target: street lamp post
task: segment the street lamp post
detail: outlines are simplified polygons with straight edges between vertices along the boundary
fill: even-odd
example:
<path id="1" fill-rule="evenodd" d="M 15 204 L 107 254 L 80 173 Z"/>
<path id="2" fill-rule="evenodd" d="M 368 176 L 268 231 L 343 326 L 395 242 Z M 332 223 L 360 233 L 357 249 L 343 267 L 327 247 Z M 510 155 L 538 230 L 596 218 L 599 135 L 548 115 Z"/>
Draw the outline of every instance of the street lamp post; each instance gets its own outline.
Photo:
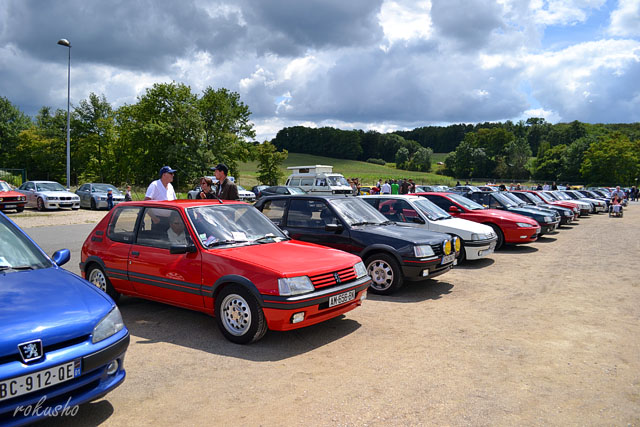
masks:
<path id="1" fill-rule="evenodd" d="M 70 42 L 66 39 L 61 39 L 56 43 L 63 46 L 68 47 L 68 88 L 67 111 L 67 128 L 66 151 L 66 174 L 67 190 L 71 189 L 70 188 L 70 56 L 71 46 Z"/>

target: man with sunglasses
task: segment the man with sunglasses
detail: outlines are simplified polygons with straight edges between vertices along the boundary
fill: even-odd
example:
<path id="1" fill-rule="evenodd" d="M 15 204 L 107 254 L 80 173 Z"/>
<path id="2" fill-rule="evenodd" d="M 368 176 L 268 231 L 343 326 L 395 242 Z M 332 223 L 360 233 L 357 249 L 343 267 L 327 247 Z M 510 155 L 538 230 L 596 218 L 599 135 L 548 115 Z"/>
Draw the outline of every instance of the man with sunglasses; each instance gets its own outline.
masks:
<path id="1" fill-rule="evenodd" d="M 175 170 L 168 166 L 163 166 L 159 172 L 160 179 L 153 181 L 148 188 L 145 195 L 145 200 L 155 200 L 162 201 L 167 200 L 169 201 L 177 199 L 176 194 L 171 183 L 173 181 Z"/>

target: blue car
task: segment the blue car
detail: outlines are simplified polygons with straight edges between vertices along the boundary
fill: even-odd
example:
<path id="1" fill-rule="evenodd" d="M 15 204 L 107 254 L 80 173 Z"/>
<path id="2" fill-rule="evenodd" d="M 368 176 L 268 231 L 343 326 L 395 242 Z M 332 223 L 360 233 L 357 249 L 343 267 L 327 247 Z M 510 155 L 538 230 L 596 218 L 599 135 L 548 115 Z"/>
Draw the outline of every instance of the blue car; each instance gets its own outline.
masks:
<path id="1" fill-rule="evenodd" d="M 13 222 L 0 212 L 0 426 L 23 425 L 47 416 L 76 415 L 78 411 L 77 405 L 100 398 L 122 383 L 125 378 L 124 357 L 130 338 L 119 311 L 112 299 L 93 285 L 60 267 L 70 259 L 70 251 L 66 249 L 59 250 L 50 258 Z"/>

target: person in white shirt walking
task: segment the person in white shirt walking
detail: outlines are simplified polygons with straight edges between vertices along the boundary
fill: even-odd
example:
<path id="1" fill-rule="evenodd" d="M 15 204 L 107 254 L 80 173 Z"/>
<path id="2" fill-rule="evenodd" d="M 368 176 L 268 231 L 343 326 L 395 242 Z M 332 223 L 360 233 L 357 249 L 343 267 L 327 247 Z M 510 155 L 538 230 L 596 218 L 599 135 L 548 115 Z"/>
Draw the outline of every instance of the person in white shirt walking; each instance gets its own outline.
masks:
<path id="1" fill-rule="evenodd" d="M 162 201 L 167 200 L 169 201 L 178 199 L 171 183 L 173 181 L 175 170 L 168 166 L 163 166 L 159 172 L 160 179 L 153 181 L 147 189 L 145 196 L 145 200 L 153 200 Z"/>

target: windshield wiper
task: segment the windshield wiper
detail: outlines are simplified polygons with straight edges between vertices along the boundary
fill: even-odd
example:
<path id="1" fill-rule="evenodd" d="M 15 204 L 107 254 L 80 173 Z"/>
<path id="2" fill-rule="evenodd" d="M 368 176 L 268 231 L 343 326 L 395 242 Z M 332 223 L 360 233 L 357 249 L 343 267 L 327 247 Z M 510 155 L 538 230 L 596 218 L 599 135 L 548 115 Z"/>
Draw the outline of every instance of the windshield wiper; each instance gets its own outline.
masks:
<path id="1" fill-rule="evenodd" d="M 386 221 L 382 223 L 362 221 L 363 222 L 360 222 L 352 223 L 351 226 L 370 225 L 376 225 L 392 223 L 394 221 Z"/>
<path id="2" fill-rule="evenodd" d="M 33 267 L 28 265 L 18 266 L 11 266 L 4 265 L 0 266 L 0 271 L 15 270 L 15 271 L 24 270 L 31 270 L 35 269 Z"/>
<path id="3" fill-rule="evenodd" d="M 262 236 L 251 241 L 253 243 L 269 243 L 269 241 L 274 242 L 278 239 L 278 237 L 272 234 L 269 234 Z"/>
<path id="4" fill-rule="evenodd" d="M 207 247 L 210 247 L 224 245 L 229 244 L 246 243 L 249 241 L 247 240 L 237 240 L 230 239 L 226 240 L 220 240 L 212 242 L 207 245 Z"/>

